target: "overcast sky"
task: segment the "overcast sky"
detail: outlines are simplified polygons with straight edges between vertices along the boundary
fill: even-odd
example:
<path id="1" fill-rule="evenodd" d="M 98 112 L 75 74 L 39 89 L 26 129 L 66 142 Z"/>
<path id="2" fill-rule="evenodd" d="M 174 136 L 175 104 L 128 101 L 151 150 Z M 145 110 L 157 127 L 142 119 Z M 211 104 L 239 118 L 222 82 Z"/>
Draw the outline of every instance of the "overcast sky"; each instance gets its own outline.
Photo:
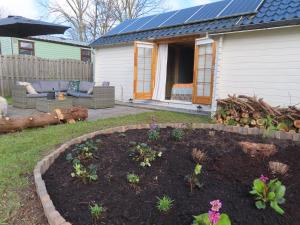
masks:
<path id="1" fill-rule="evenodd" d="M 39 5 L 37 0 L 0 0 L 0 7 L 1 11 L 5 11 L 5 14 L 16 15 L 18 15 L 35 19 L 42 18 L 45 20 L 44 15 L 45 15 L 45 11 L 43 11 Z M 203 4 L 210 2 L 217 1 L 215 0 L 166 0 L 167 4 L 170 8 L 171 9 L 178 9 Z"/>

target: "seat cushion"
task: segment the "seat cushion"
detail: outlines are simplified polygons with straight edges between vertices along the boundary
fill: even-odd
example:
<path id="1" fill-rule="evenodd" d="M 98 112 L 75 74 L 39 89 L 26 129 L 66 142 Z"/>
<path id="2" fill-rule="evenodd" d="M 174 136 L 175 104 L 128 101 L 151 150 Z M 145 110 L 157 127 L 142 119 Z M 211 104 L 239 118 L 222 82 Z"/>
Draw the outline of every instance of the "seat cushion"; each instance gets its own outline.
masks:
<path id="1" fill-rule="evenodd" d="M 82 92 L 87 93 L 92 87 L 93 89 L 94 83 L 92 82 L 84 81 L 80 81 L 79 87 L 79 91 Z"/>
<path id="2" fill-rule="evenodd" d="M 58 91 L 63 92 L 67 92 L 69 84 L 69 81 L 65 81 L 61 80 L 63 81 L 59 81 L 59 84 L 60 90 Z"/>
<path id="3" fill-rule="evenodd" d="M 26 88 L 27 93 L 30 94 L 38 94 L 34 87 L 33 87 L 31 83 L 27 82 L 17 82 L 18 85 L 25 86 Z"/>
<path id="4" fill-rule="evenodd" d="M 29 82 L 31 83 L 33 88 L 38 92 L 41 93 L 42 91 L 41 84 L 40 86 L 40 81 L 31 81 L 33 82 Z"/>
<path id="5" fill-rule="evenodd" d="M 55 90 L 53 91 L 59 91 L 59 81 L 54 81 L 55 80 L 51 81 L 40 81 L 41 89 L 42 89 L 41 93 L 53 92 L 51 91 Z"/>
<path id="6" fill-rule="evenodd" d="M 38 94 L 27 94 L 27 97 L 32 98 L 40 98 L 47 97 L 47 93 L 40 93 Z"/>
<path id="7" fill-rule="evenodd" d="M 66 93 L 70 96 L 76 97 L 87 98 L 92 98 L 92 95 L 80 92 L 75 92 L 69 91 Z"/>

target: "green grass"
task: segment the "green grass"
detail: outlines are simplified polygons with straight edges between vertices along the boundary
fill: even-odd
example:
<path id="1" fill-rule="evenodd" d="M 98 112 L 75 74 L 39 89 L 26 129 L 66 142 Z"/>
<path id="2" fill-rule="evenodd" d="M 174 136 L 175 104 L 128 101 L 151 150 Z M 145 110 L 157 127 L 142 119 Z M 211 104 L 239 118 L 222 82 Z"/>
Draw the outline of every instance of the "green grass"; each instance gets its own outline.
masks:
<path id="1" fill-rule="evenodd" d="M 149 112 L 136 115 L 100 120 L 93 122 L 82 122 L 74 124 L 68 124 L 28 130 L 18 133 L 9 134 L 0 136 L 0 224 L 7 224 L 7 221 L 17 213 L 22 202 L 19 193 L 27 188 L 28 188 L 30 182 L 27 177 L 28 174 L 32 174 L 33 169 L 37 162 L 48 152 L 64 142 L 80 135 L 105 128 L 131 124 L 146 123 L 150 123 L 153 115 L 156 118 L 158 123 L 165 122 L 182 122 L 186 123 L 197 122 L 210 122 L 209 118 L 180 113 L 157 111 L 155 112 Z"/>
<path id="2" fill-rule="evenodd" d="M 5 99 L 6 99 L 8 104 L 11 105 L 12 105 L 12 97 L 5 97 Z"/>

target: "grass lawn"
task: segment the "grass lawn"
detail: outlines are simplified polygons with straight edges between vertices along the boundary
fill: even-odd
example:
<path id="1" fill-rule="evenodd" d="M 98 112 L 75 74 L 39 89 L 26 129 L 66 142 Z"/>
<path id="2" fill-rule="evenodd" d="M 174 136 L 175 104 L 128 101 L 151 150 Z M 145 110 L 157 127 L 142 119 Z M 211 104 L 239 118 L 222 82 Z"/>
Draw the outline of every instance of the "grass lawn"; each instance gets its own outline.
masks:
<path id="1" fill-rule="evenodd" d="M 105 128 L 131 124 L 146 123 L 150 123 L 153 115 L 159 123 L 164 122 L 182 122 L 186 123 L 195 122 L 210 122 L 209 117 L 203 117 L 186 114 L 163 111 L 157 111 L 155 112 L 149 112 L 136 115 L 100 120 L 93 122 L 82 122 L 74 124 L 68 124 L 28 130 L 18 133 L 9 134 L 0 136 L 0 224 L 7 224 L 8 219 L 16 214 L 21 204 L 21 199 L 19 193 L 29 187 L 28 175 L 32 173 L 33 169 L 37 162 L 39 160 L 48 152 L 52 149 L 68 140 L 86 133 L 91 132 Z"/>

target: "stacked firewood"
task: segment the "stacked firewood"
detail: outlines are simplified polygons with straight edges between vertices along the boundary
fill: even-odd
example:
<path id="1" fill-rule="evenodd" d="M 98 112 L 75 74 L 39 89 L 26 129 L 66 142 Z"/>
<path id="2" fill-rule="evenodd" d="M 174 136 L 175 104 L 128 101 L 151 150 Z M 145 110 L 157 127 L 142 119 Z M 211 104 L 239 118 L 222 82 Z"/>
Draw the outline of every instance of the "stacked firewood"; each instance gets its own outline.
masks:
<path id="1" fill-rule="evenodd" d="M 272 130 L 288 131 L 293 132 L 300 132 L 300 109 L 295 106 L 291 106 L 287 108 L 273 107 L 266 103 L 262 98 L 252 97 L 241 95 L 238 96 L 234 95 L 233 96 L 229 95 L 228 98 L 224 99 L 217 100 L 218 106 L 218 110 L 216 114 L 216 118 L 217 122 L 222 124 L 239 126 L 264 128 Z"/>

